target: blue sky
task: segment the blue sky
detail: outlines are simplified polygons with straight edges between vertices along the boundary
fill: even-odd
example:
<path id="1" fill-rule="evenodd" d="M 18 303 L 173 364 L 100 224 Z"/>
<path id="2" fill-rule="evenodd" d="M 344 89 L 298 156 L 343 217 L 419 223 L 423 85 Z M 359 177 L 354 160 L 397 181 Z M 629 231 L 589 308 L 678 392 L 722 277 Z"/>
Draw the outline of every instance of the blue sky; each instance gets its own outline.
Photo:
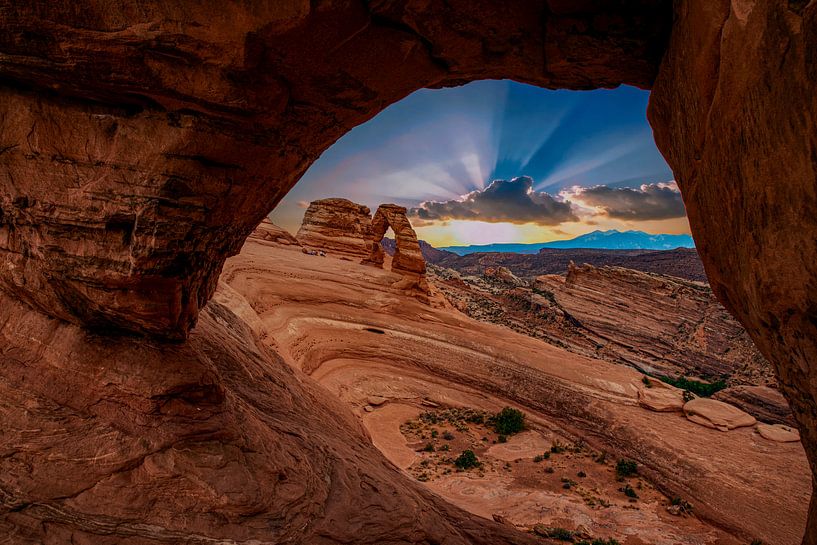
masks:
<path id="1" fill-rule="evenodd" d="M 656 147 L 645 115 L 649 92 L 629 87 L 591 91 L 548 90 L 508 81 L 480 81 L 456 88 L 419 90 L 343 136 L 318 159 L 272 214 L 273 221 L 292 231 L 297 231 L 307 202 L 325 197 L 344 197 L 375 209 L 379 203 L 393 202 L 410 208 L 412 221 L 421 237 L 437 245 L 501 242 L 537 242 L 570 237 L 597 229 L 617 228 L 673 233 L 689 232 L 672 174 Z"/>

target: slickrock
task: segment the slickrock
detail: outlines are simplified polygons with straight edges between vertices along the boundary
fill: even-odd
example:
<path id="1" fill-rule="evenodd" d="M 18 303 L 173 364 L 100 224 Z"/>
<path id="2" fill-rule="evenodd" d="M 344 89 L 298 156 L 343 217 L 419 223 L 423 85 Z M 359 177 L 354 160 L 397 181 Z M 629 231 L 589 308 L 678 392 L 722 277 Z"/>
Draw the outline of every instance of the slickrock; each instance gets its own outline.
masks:
<path id="1" fill-rule="evenodd" d="M 258 240 L 265 241 L 285 246 L 301 246 L 297 239 L 286 230 L 276 225 L 266 217 L 255 229 L 250 235 L 251 238 Z"/>
<path id="2" fill-rule="evenodd" d="M 555 472 L 556 502 L 549 514 L 542 511 L 541 490 L 525 490 L 525 482 L 500 482 L 453 475 L 458 492 L 443 497 L 488 519 L 497 512 L 528 528 L 544 516 L 550 525 L 574 528 L 592 518 L 594 529 L 615 527 L 616 538 L 661 534 L 661 539 L 641 540 L 662 545 L 709 543 L 744 545 L 754 538 L 781 545 L 797 545 L 802 535 L 811 485 L 807 462 L 799 443 L 771 444 L 749 429 L 725 433 L 700 426 L 675 413 L 650 411 L 638 406 L 637 395 L 643 376 L 631 368 L 581 356 L 496 325 L 475 321 L 452 309 L 431 307 L 390 288 L 396 273 L 330 257 L 318 260 L 287 248 L 262 246 L 251 240 L 237 257 L 229 261 L 222 278 L 257 307 L 279 354 L 294 368 L 302 370 L 339 397 L 367 423 L 372 439 L 395 464 L 417 460 L 414 449 L 401 441 L 400 424 L 433 407 L 473 407 L 495 412 L 510 404 L 527 413 L 532 429 L 564 430 L 574 442 L 583 439 L 596 451 L 606 450 L 609 461 L 624 457 L 637 461 L 642 478 L 694 504 L 696 516 L 668 522 L 663 504 L 657 503 L 659 529 L 643 518 L 652 508 L 640 503 L 641 510 L 623 509 L 621 515 L 588 507 L 577 496 L 565 497 L 559 477 L 580 478 Z M 587 510 L 569 526 L 560 521 L 550 522 L 564 504 Z M 711 525 L 704 539 L 689 535 L 683 525 L 695 519 Z M 378 409 L 367 403 L 369 395 L 387 395 L 391 401 Z M 530 460 L 548 448 L 542 444 L 529 452 L 528 462 L 542 475 L 542 467 Z M 414 416 L 397 418 L 399 404 L 407 402 Z M 745 472 L 735 480 L 735 467 L 763 467 L 763 471 Z M 718 528 L 736 532 L 737 539 L 717 539 Z M 587 460 L 589 465 L 613 479 L 611 468 Z M 614 504 L 626 500 L 616 491 Z M 395 448 L 406 455 L 392 459 Z M 389 419 L 393 428 L 383 429 Z M 768 448 L 755 448 L 759 441 Z"/>
<path id="3" fill-rule="evenodd" d="M 777 442 L 796 442 L 800 441 L 800 435 L 797 429 L 781 424 L 765 424 L 761 423 L 756 426 L 757 431 L 763 438 Z"/>
<path id="4" fill-rule="evenodd" d="M 622 360 L 650 374 L 683 375 L 719 378 L 726 375 L 739 382 L 775 384 L 772 368 L 757 351 L 741 325 L 731 317 L 704 284 L 616 267 L 571 266 L 564 277 L 553 275 L 537 277 L 536 288 L 552 295 L 557 305 L 579 324 L 578 333 L 593 338 L 601 345 L 600 352 Z"/>
<path id="5" fill-rule="evenodd" d="M 712 398 L 732 404 L 753 415 L 760 421 L 768 423 L 794 426 L 795 422 L 787 400 L 778 390 L 764 386 L 740 385 L 727 388 L 714 394 Z"/>
<path id="6" fill-rule="evenodd" d="M 305 213 L 301 227 L 295 237 L 300 244 L 307 248 L 317 251 L 322 251 L 340 256 L 349 256 L 357 258 L 361 258 L 369 255 L 369 246 L 368 242 L 371 237 L 371 220 L 369 208 L 346 199 L 336 198 L 329 198 L 314 201 L 310 204 Z"/>
<path id="7" fill-rule="evenodd" d="M 717 301 L 706 284 L 618 267 L 571 266 L 568 275 L 544 275 L 538 277 L 530 288 L 508 284 L 492 275 L 468 276 L 430 265 L 432 284 L 445 295 L 452 305 L 474 318 L 502 325 L 581 354 L 632 366 L 646 373 L 673 376 L 706 377 L 710 380 L 726 379 L 731 384 L 775 384 L 773 369 L 754 347 L 746 332 Z"/>
<path id="8" fill-rule="evenodd" d="M 696 398 L 688 402 L 683 406 L 683 410 L 689 420 L 698 424 L 721 431 L 727 431 L 741 427 L 753 426 L 757 423 L 756 419 L 747 413 L 733 406 L 723 402 L 707 398 Z"/>

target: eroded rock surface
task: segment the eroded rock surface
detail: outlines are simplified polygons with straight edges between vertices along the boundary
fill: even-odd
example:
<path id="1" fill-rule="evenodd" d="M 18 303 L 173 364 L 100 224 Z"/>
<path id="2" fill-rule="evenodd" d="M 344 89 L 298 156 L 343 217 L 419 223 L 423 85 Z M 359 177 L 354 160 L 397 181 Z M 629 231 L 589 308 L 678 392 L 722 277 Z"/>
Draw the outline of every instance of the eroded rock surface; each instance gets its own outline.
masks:
<path id="1" fill-rule="evenodd" d="M 129 337 L 112 338 L 89 333 L 78 327 L 34 312 L 0 294 L 0 344 L 3 358 L 0 377 L 0 536 L 13 545 L 209 543 L 405 543 L 533 543 L 533 539 L 511 528 L 473 517 L 433 496 L 388 465 L 346 406 L 261 344 L 250 323 L 238 317 L 253 312 L 249 303 L 232 289 L 222 286 L 186 344 L 162 344 Z M 274 247 L 255 240 L 262 248 Z"/>
<path id="2" fill-rule="evenodd" d="M 684 404 L 683 410 L 689 420 L 701 425 L 723 431 L 727 431 L 742 427 L 752 426 L 756 424 L 756 419 L 747 413 L 733 406 L 723 402 L 707 398 L 696 398 Z"/>
<path id="3" fill-rule="evenodd" d="M 772 368 L 754 347 L 746 332 L 718 302 L 705 284 L 617 267 L 571 266 L 565 275 L 540 275 L 532 285 L 521 286 L 498 278 L 495 272 L 476 277 L 453 274 L 447 270 L 433 269 L 432 283 L 445 294 L 454 306 L 475 318 L 503 325 L 578 353 L 632 366 L 644 372 L 658 375 L 702 377 L 711 381 L 725 379 L 730 384 L 775 384 Z"/>
<path id="4" fill-rule="evenodd" d="M 774 424 L 777 423 L 792 426 L 796 425 L 787 400 L 778 390 L 764 386 L 736 385 L 715 393 L 712 398 L 729 403 L 740 408 L 756 417 L 760 421 Z"/>
<path id="5" fill-rule="evenodd" d="M 297 239 L 286 230 L 274 224 L 266 217 L 255 229 L 250 235 L 251 238 L 285 246 L 301 246 Z"/>
<path id="6" fill-rule="evenodd" d="M 817 38 L 817 2 L 777 0 L 762 2 L 717 0 L 678 3 L 670 44 L 653 88 L 648 113 L 657 144 L 671 166 L 683 195 L 692 231 L 713 290 L 726 307 L 741 321 L 763 355 L 775 366 L 781 389 L 789 401 L 813 470 L 817 474 L 817 345 L 817 192 L 817 163 L 814 152 L 817 147 Z M 817 500 L 812 499 L 812 517 L 803 543 L 817 544 Z"/>
<path id="7" fill-rule="evenodd" d="M 296 236 L 299 243 L 309 249 L 318 250 L 359 259 L 369 254 L 368 242 L 371 237 L 371 213 L 368 207 L 340 198 L 330 198 L 313 201 L 305 212 L 302 224 Z"/>

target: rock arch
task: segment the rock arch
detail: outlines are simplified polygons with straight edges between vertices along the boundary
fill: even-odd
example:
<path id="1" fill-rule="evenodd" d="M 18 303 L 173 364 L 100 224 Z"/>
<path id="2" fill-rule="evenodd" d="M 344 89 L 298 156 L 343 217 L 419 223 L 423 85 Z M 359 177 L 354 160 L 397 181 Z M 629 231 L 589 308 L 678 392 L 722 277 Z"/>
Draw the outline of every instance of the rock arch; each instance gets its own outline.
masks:
<path id="1" fill-rule="evenodd" d="M 102 331 L 118 329 L 183 341 L 215 288 L 222 265 L 321 152 L 345 132 L 416 89 L 459 84 L 476 79 L 507 78 L 552 88 L 585 89 L 629 84 L 654 89 L 648 113 L 657 142 L 674 171 L 685 200 L 693 233 L 715 293 L 742 323 L 776 370 L 797 419 L 813 471 L 817 474 L 817 135 L 817 3 L 810 1 L 650 0 L 583 2 L 560 0 L 410 2 L 305 2 L 224 3 L 214 1 L 96 0 L 74 3 L 34 0 L 3 5 L 0 39 L 0 290 L 45 314 Z M 813 500 L 805 543 L 817 543 L 817 503 Z"/>
<path id="2" fill-rule="evenodd" d="M 384 252 L 380 243 L 389 228 L 393 230 L 395 237 L 395 251 L 392 262 L 391 268 L 395 272 L 413 275 L 425 275 L 426 268 L 417 237 L 406 215 L 407 211 L 405 207 L 392 204 L 384 204 L 379 206 L 374 215 L 371 223 L 372 229 L 370 245 L 371 253 L 364 262 L 382 266 L 384 259 Z"/>

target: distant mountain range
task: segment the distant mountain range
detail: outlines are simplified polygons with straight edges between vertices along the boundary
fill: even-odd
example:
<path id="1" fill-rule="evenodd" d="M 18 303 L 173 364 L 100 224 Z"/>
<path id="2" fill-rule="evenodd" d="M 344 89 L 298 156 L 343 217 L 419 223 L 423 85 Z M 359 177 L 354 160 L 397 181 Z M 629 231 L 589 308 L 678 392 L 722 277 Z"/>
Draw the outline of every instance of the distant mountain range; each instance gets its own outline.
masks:
<path id="1" fill-rule="evenodd" d="M 651 234 L 640 231 L 597 230 L 568 240 L 561 240 L 542 243 L 523 244 L 519 243 L 497 243 L 485 245 L 454 246 L 438 248 L 461 255 L 474 253 L 493 252 L 531 254 L 537 254 L 542 248 L 559 249 L 604 249 L 627 250 L 668 250 L 678 248 L 694 248 L 694 241 L 690 235 Z"/>

